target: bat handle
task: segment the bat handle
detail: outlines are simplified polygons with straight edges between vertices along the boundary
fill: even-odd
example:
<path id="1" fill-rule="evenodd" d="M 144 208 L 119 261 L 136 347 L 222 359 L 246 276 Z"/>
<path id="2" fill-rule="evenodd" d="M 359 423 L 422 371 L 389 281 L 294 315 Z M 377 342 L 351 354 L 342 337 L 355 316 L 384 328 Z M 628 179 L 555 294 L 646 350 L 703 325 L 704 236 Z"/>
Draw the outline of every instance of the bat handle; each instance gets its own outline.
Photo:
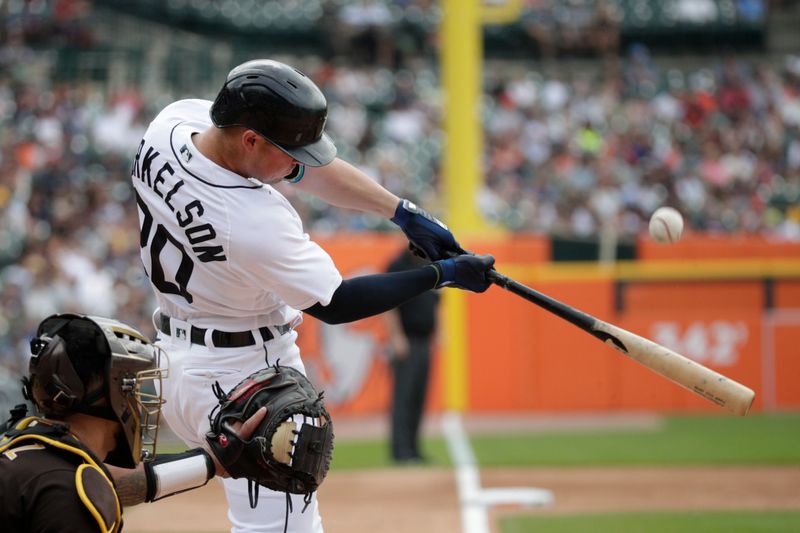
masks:
<path id="1" fill-rule="evenodd" d="M 502 288 L 507 288 L 511 280 L 507 277 L 497 271 L 493 269 L 487 272 L 487 277 L 491 283 L 495 284 Z"/>

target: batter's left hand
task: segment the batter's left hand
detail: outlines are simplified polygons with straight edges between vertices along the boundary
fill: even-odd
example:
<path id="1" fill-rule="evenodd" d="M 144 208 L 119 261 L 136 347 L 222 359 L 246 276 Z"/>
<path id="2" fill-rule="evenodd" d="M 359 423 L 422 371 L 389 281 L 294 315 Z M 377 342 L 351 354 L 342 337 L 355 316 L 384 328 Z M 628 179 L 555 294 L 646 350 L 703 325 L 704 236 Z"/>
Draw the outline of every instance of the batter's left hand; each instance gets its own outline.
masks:
<path id="1" fill-rule="evenodd" d="M 391 221 L 398 225 L 408 238 L 411 250 L 414 254 L 430 261 L 434 261 L 467 253 L 460 246 L 446 225 L 426 211 L 420 208 L 410 201 L 403 198 L 398 205 Z"/>
<path id="2" fill-rule="evenodd" d="M 439 271 L 439 278 L 436 287 L 453 287 L 479 293 L 485 292 L 490 287 L 491 282 L 487 276 L 487 272 L 493 269 L 495 258 L 490 255 L 481 255 L 465 254 L 430 264 Z"/>

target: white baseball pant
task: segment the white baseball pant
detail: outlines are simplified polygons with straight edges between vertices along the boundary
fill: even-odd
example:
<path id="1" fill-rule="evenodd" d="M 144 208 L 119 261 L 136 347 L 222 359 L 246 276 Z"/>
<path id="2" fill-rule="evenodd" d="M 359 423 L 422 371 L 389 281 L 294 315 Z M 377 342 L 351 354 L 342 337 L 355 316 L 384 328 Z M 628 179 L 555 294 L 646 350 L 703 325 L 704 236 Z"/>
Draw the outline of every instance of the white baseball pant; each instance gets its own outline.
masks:
<path id="1" fill-rule="evenodd" d="M 158 343 L 167 353 L 169 360 L 169 377 L 163 381 L 164 417 L 171 430 L 191 448 L 203 445 L 209 426 L 208 415 L 218 402 L 212 391 L 212 385 L 217 381 L 226 393 L 250 374 L 279 360 L 281 366 L 290 366 L 306 373 L 296 343 L 297 333 L 293 330 L 283 335 L 274 330 L 275 339 L 243 348 L 211 348 L 159 333 Z M 246 479 L 222 479 L 228 503 L 228 517 L 232 525 L 231 533 L 283 533 L 286 517 L 286 495 L 260 487 L 257 507 L 253 510 L 250 506 Z M 288 515 L 288 533 L 324 533 L 315 492 L 311 502 L 303 513 L 303 495 L 291 495 L 293 512 Z M 255 339 L 261 339 L 261 334 L 254 330 Z"/>

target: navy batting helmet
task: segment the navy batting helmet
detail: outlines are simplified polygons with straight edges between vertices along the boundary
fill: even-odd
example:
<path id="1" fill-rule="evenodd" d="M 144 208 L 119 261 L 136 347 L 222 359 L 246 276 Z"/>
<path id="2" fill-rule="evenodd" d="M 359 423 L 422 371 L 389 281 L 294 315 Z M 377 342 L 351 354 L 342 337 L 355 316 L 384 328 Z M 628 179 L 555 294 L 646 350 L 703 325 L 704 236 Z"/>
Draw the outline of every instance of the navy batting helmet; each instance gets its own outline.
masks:
<path id="1" fill-rule="evenodd" d="M 242 126 L 253 130 L 301 163 L 310 166 L 322 166 L 331 162 L 336 156 L 336 147 L 324 131 L 327 114 L 327 102 L 323 94 L 313 81 L 295 68 L 274 60 L 260 59 L 243 63 L 231 71 L 211 108 L 211 119 L 216 127 Z"/>

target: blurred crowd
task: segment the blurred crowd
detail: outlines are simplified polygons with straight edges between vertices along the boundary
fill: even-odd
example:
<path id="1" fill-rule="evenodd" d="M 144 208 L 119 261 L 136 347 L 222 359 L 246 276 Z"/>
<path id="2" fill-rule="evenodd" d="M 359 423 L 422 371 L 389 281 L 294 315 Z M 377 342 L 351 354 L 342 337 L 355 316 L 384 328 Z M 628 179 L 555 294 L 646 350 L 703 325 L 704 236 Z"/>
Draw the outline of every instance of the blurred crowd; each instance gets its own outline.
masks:
<path id="1" fill-rule="evenodd" d="M 625 238 L 640 234 L 655 207 L 672 204 L 684 213 L 691 228 L 719 232 L 754 232 L 777 238 L 800 240 L 800 57 L 787 57 L 776 63 L 729 58 L 709 60 L 701 68 L 663 69 L 644 47 L 638 46 L 606 58 L 593 70 L 575 74 L 552 66 L 542 72 L 521 63 L 487 64 L 484 73 L 483 119 L 485 138 L 483 161 L 485 184 L 476 201 L 487 218 L 510 230 L 588 238 L 610 228 Z M 155 305 L 138 257 L 138 218 L 129 182 L 131 159 L 149 119 L 158 111 L 134 89 L 112 93 L 86 81 L 53 82 L 53 58 L 29 48 L 17 32 L 6 32 L 0 53 L 0 359 L 13 370 L 23 364 L 32 328 L 50 312 L 76 310 L 115 316 L 154 335 L 150 317 Z M 386 187 L 441 214 L 442 95 L 435 63 L 428 58 L 409 58 L 399 70 L 368 61 L 361 65 L 335 58 L 312 62 L 297 61 L 324 89 L 330 104 L 328 128 L 344 158 L 358 165 Z M 337 210 L 302 195 L 291 197 L 312 233 L 322 234 L 340 230 L 388 230 L 392 225 L 376 218 Z M 69 19 L 70 34 L 87 44 L 92 39 Z"/>
<path id="2" fill-rule="evenodd" d="M 153 307 L 138 255 L 138 219 L 129 184 L 130 152 L 144 131 L 144 117 L 137 113 L 143 108 L 134 95 L 121 95 L 107 100 L 79 85 L 46 86 L 0 75 L 0 266 L 0 350 L 13 366 L 27 351 L 26 339 L 41 318 L 55 312 L 84 310 L 96 314 L 114 316 L 143 328 L 152 336 L 152 327 L 148 323 Z"/>
<path id="3" fill-rule="evenodd" d="M 432 0 L 328 0 L 324 3 L 328 18 L 333 24 L 324 25 L 323 30 L 327 35 L 333 57 L 347 55 L 357 63 L 374 65 L 392 69 L 402 68 L 412 58 L 430 54 L 436 49 L 437 28 L 441 20 L 440 2 Z M 621 14 L 617 0 L 523 0 L 519 3 L 520 15 L 518 23 L 523 38 L 521 43 L 527 55 L 544 58 L 568 55 L 605 55 L 615 53 L 619 45 Z M 488 25 L 488 35 L 507 32 L 507 24 Z M 502 8 L 503 2 L 495 2 L 495 8 Z M 491 7 L 492 2 L 487 2 L 485 7 Z"/>
<path id="4" fill-rule="evenodd" d="M 634 46 L 625 57 L 607 59 L 597 71 L 569 74 L 560 71 L 538 72 L 516 65 L 495 65 L 484 69 L 484 187 L 476 201 L 487 218 L 510 230 L 546 233 L 569 237 L 592 237 L 608 226 L 625 238 L 642 233 L 654 208 L 667 203 L 681 209 L 693 229 L 724 232 L 755 232 L 780 238 L 800 239 L 800 57 L 787 57 L 781 65 L 725 58 L 692 70 L 660 69 L 644 47 Z M 316 73 L 331 101 L 329 127 L 345 157 L 363 166 L 384 185 L 435 209 L 439 192 L 442 98 L 434 70 L 423 68 L 396 71 L 327 67 Z M 311 229 L 321 232 L 336 229 L 371 229 L 375 221 L 337 212 L 312 203 L 304 204 Z"/>
<path id="5" fill-rule="evenodd" d="M 63 45 L 92 46 L 93 37 L 88 18 L 88 2 L 57 0 L 45 6 L 31 1 L 23 17 L 4 3 L 5 15 L 0 48 L 0 353 L 4 365 L 14 374 L 27 359 L 28 341 L 40 319 L 55 312 L 80 311 L 112 316 L 141 327 L 152 337 L 150 316 L 154 308 L 138 256 L 137 217 L 127 176 L 131 165 L 130 152 L 138 144 L 148 119 L 136 90 L 107 96 L 87 82 L 53 82 L 54 59 L 46 48 Z"/>
<path id="6" fill-rule="evenodd" d="M 530 40 L 533 46 L 533 51 L 545 59 L 560 55 L 584 54 L 605 56 L 616 53 L 620 43 L 620 32 L 621 14 L 616 8 L 616 3 L 605 0 L 525 0 L 520 22 L 525 34 Z"/>
<path id="7" fill-rule="evenodd" d="M 598 73 L 566 77 L 525 72 L 508 76 L 489 74 L 485 115 L 486 147 L 484 169 L 487 183 L 479 201 L 485 214 L 511 229 L 583 237 L 597 235 L 606 224 L 625 237 L 643 232 L 650 214 L 660 205 L 673 205 L 684 213 L 692 229 L 719 232 L 754 232 L 785 239 L 800 239 L 800 57 L 787 57 L 782 66 L 727 58 L 697 69 L 661 71 L 643 47 L 633 47 L 626 59 L 608 61 Z"/>

